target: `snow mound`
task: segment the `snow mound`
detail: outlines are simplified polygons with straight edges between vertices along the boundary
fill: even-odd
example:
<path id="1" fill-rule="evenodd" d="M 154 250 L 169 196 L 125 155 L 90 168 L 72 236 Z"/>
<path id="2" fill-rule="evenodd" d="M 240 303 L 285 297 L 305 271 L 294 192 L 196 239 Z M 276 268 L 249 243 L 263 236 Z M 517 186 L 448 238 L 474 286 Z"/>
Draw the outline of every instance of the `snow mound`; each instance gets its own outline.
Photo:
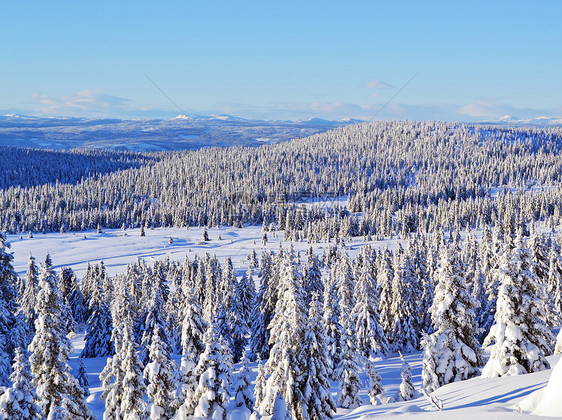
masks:
<path id="1" fill-rule="evenodd" d="M 392 411 L 391 414 L 395 414 L 397 415 L 401 414 L 416 413 L 420 413 L 425 412 L 427 411 L 414 404 L 409 404 Z"/>
<path id="2" fill-rule="evenodd" d="M 555 417 L 562 418 L 562 398 L 560 398 L 560 392 L 562 389 L 562 363 L 559 361 L 553 369 L 547 386 L 532 393 L 526 397 L 515 406 L 520 411 L 529 413 L 533 415 L 540 416 Z"/>
<path id="3" fill-rule="evenodd" d="M 560 398 L 562 387 L 562 363 L 559 361 L 553 370 L 551 376 L 538 405 L 532 412 L 533 415 L 557 417 L 562 417 L 562 398 Z"/>

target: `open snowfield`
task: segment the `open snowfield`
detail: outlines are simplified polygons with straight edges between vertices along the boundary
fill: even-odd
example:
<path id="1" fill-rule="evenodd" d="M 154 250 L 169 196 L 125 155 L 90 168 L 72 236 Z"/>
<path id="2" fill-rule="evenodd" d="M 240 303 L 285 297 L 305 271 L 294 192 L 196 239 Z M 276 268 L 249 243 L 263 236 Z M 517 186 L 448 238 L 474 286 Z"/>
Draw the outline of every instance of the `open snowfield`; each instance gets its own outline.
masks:
<path id="1" fill-rule="evenodd" d="M 262 245 L 262 227 L 248 227 L 242 228 L 223 227 L 208 229 L 210 242 L 202 242 L 204 228 L 169 228 L 147 229 L 146 236 L 140 237 L 140 229 L 120 230 L 105 230 L 101 233 L 94 232 L 36 234 L 33 238 L 17 235 L 7 235 L 14 257 L 13 265 L 20 276 L 25 274 L 29 253 L 33 254 L 39 262 L 48 250 L 57 270 L 64 266 L 70 266 L 81 279 L 88 262 L 97 263 L 102 259 L 110 275 L 124 272 L 127 264 L 141 258 L 150 263 L 168 257 L 173 260 L 183 260 L 187 254 L 191 260 L 196 254 L 202 256 L 206 253 L 215 254 L 221 261 L 230 256 L 239 276 L 247 269 L 246 257 L 254 248 L 258 255 L 264 250 L 277 250 L 281 244 L 286 249 L 292 244 L 283 240 L 283 232 L 268 232 L 268 243 Z M 518 412 L 517 404 L 532 393 L 545 387 L 549 379 L 551 370 L 521 376 L 492 379 L 477 378 L 444 386 L 432 394 L 442 401 L 444 410 L 440 412 L 423 393 L 409 402 L 396 402 L 375 406 L 369 405 L 366 390 L 367 377 L 364 373 L 361 378 L 365 387 L 361 395 L 364 405 L 354 410 L 339 409 L 335 418 L 348 419 L 360 419 L 398 417 L 457 419 L 503 419 L 532 418 L 531 414 Z M 84 359 L 89 376 L 91 394 L 87 403 L 98 419 L 103 417 L 104 404 L 100 399 L 101 391 L 99 376 L 106 362 L 106 358 Z M 386 398 L 396 398 L 400 382 L 400 358 L 396 355 L 377 362 L 376 367 L 382 377 Z M 412 368 L 413 382 L 419 392 L 421 387 L 421 369 L 422 353 L 405 355 Z M 78 368 L 78 356 L 84 344 L 84 333 L 73 337 L 74 350 L 69 361 L 75 372 Z M 366 242 L 356 239 L 346 244 L 347 252 L 353 257 Z M 370 242 L 374 247 L 387 246 L 396 248 L 397 240 Z M 306 251 L 311 245 L 305 242 L 292 243 L 295 251 Z M 320 243 L 312 245 L 316 252 L 321 253 L 333 244 Z M 253 381 L 257 374 L 257 364 L 249 364 Z M 560 359 L 558 355 L 548 358 L 552 366 Z M 337 383 L 332 383 L 332 394 L 337 395 Z"/>
<path id="2" fill-rule="evenodd" d="M 247 268 L 247 256 L 254 248 L 258 256 L 265 250 L 278 251 L 280 243 L 286 249 L 292 243 L 283 241 L 283 232 L 267 232 L 268 240 L 264 247 L 262 241 L 263 233 L 261 227 L 253 226 L 243 228 L 224 227 L 207 229 L 210 241 L 202 241 L 204 228 L 164 228 L 146 229 L 144 238 L 140 236 L 140 229 L 131 229 L 124 231 L 117 229 L 104 229 L 101 234 L 95 231 L 63 233 L 35 234 L 33 238 L 28 238 L 27 234 L 22 235 L 6 235 L 14 256 L 13 265 L 19 275 L 25 274 L 29 252 L 40 262 L 48 250 L 51 255 L 55 269 L 65 266 L 71 267 L 80 280 L 88 263 L 98 263 L 101 259 L 110 275 L 125 272 L 127 264 L 136 261 L 139 257 L 148 263 L 168 257 L 172 260 L 183 261 L 186 255 L 191 259 L 196 255 L 203 256 L 207 253 L 217 256 L 221 262 L 229 256 L 236 269 Z M 353 257 L 360 248 L 368 243 L 376 247 L 388 245 L 392 250 L 396 245 L 396 241 L 386 241 L 366 242 L 355 237 L 353 241 L 346 243 L 346 250 Z M 292 242 L 295 251 L 306 251 L 311 245 L 319 254 L 334 244 L 325 242 L 310 245 L 306 242 Z"/>

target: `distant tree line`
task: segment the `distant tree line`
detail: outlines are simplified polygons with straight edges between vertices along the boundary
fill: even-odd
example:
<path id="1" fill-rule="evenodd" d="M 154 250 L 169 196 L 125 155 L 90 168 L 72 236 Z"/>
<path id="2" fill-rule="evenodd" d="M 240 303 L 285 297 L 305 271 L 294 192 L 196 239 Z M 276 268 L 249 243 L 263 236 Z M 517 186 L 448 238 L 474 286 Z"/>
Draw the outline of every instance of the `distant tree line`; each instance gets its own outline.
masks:
<path id="1" fill-rule="evenodd" d="M 559 222 L 562 195 L 558 186 L 562 169 L 559 157 L 562 145 L 560 128 L 503 128 L 427 122 L 378 122 L 348 126 L 303 139 L 255 148 L 208 148 L 197 151 L 159 154 L 100 156 L 99 176 L 87 177 L 88 169 L 97 152 L 74 151 L 68 156 L 63 153 L 56 158 L 76 163 L 71 166 L 85 172 L 83 181 L 69 166 L 59 165 L 63 173 L 54 174 L 49 152 L 14 152 L 21 169 L 9 172 L 9 186 L 0 191 L 0 229 L 9 232 L 77 231 L 101 227 L 177 226 L 256 225 L 263 224 L 284 231 L 289 239 L 315 242 L 360 235 L 381 238 L 396 234 L 406 238 L 410 233 L 430 233 L 437 229 L 476 229 L 500 220 L 510 231 L 517 220 Z M 301 206 L 300 200 L 314 198 L 332 199 L 347 195 L 348 206 Z M 29 176 L 51 182 L 26 187 Z M 110 173 L 110 167 L 117 161 L 117 170 Z M 26 164 L 31 155 L 36 164 Z"/>

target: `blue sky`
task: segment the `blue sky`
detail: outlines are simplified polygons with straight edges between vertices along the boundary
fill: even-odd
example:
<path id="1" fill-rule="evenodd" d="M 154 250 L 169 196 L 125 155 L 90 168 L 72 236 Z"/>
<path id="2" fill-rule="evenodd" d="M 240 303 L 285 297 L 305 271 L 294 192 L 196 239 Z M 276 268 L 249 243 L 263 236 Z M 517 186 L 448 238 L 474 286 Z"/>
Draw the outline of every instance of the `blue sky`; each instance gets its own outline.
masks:
<path id="1" fill-rule="evenodd" d="M 187 113 L 209 114 L 220 113 L 259 119 L 355 118 L 370 119 L 413 74 L 420 73 L 377 118 L 423 120 L 474 120 L 495 119 L 507 114 L 521 118 L 562 117 L 562 1 L 472 1 L 468 2 L 414 1 L 157 1 L 25 1 L 0 3 L 0 112 L 48 116 L 132 117 L 172 117 L 180 113 L 142 74 L 146 73 Z"/>

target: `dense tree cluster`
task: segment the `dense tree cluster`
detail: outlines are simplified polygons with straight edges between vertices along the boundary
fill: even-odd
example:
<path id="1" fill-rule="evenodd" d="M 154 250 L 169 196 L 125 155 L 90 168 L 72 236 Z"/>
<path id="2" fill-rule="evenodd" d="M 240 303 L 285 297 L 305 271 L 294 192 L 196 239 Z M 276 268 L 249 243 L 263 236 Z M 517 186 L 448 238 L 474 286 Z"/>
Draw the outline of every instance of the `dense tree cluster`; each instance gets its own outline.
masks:
<path id="1" fill-rule="evenodd" d="M 25 398 L 25 410 L 85 418 L 91 416 L 84 403 L 86 377 L 83 365 L 74 379 L 67 364 L 70 346 L 67 336 L 80 320 L 87 320 L 86 344 L 80 357 L 109 356 L 101 377 L 107 418 L 149 415 L 153 418 L 223 418 L 231 395 L 235 395 L 236 407 L 271 416 L 281 398 L 292 419 L 332 418 L 336 407 L 352 408 L 361 404 L 359 372 L 364 371 L 369 379 L 368 395 L 373 404 L 383 401 L 384 390 L 374 357 L 424 349 L 422 384 L 429 392 L 447 383 L 477 376 L 483 366 L 486 377 L 531 372 L 549 367 L 545 357 L 554 351 L 554 338 L 548 323 L 562 314 L 557 294 L 546 294 L 547 288 L 561 288 L 559 237 L 533 232 L 530 236 L 504 234 L 500 223 L 478 242 L 471 233 L 438 232 L 432 237 L 417 235 L 393 250 L 365 246 L 353 259 L 338 245 L 318 257 L 310 250 L 304 259 L 291 248 L 263 254 L 255 271 L 259 292 L 255 293 L 252 271 L 237 278 L 230 259 L 221 263 L 209 254 L 180 262 L 167 259 L 148 265 L 142 260 L 129 265 L 126 273 L 109 278 L 102 263 L 89 265 L 80 284 L 68 267 L 57 276 L 48 255 L 38 271 L 32 257 L 22 291 L 29 296 L 36 289 L 34 311 L 16 305 L 5 312 L 13 315 L 13 330 L 29 331 L 20 336 L 4 330 L 1 341 L 15 350 L 5 354 L 7 367 L 13 362 L 14 373 L 5 383 L 23 390 L 0 396 L 13 405 L 12 398 Z M 263 358 L 253 396 L 248 391 L 246 348 L 251 359 Z M 409 365 L 404 361 L 399 398 L 406 400 L 415 395 Z M 8 274 L 3 293 L 17 295 L 17 281 L 10 264 L 10 254 L 5 253 L 3 272 Z M 492 344 L 491 356 L 484 368 L 482 337 L 485 345 Z M 233 389 L 234 363 L 242 360 L 239 381 Z M 340 382 L 338 396 L 334 399 L 329 391 L 330 379 Z M 29 375 L 34 387 L 25 387 L 18 375 Z M 181 367 L 176 367 L 171 355 L 181 353 Z M 429 326 L 420 321 L 427 311 L 432 316 Z M 408 301 L 424 296 L 431 296 L 412 305 Z M 28 343 L 31 355 L 28 363 L 24 349 Z M 248 330 L 249 317 L 253 322 L 252 334 Z"/>
<path id="2" fill-rule="evenodd" d="M 12 232 L 78 230 L 100 227 L 219 225 L 266 224 L 285 231 L 285 238 L 313 242 L 360 235 L 382 238 L 392 234 L 429 233 L 438 228 L 475 229 L 500 219 L 510 231 L 517 220 L 549 220 L 555 223 L 559 221 L 562 195 L 557 188 L 562 168 L 558 158 L 562 145 L 560 128 L 506 128 L 423 122 L 377 122 L 343 127 L 329 132 L 285 143 L 252 148 L 213 148 L 196 151 L 161 154 L 127 155 L 121 159 L 132 166 L 96 177 L 88 177 L 88 165 L 84 165 L 83 180 L 74 184 L 76 176 L 68 175 L 69 182 L 47 183 L 22 187 L 33 166 L 24 166 L 8 183 L 19 185 L 0 190 L 0 230 Z M 345 195 L 349 197 L 348 209 L 339 206 L 302 208 L 298 200 L 317 197 L 331 199 Z M 355 212 L 362 212 L 364 217 L 358 218 Z"/>

